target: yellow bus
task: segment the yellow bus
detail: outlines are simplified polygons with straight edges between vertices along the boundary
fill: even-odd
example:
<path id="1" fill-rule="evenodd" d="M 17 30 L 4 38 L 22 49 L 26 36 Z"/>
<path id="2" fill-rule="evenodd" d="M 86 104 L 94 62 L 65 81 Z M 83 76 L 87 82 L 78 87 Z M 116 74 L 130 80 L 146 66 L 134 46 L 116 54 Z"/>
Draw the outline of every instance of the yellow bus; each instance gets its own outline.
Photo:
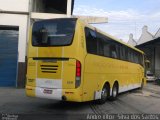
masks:
<path id="1" fill-rule="evenodd" d="M 75 18 L 62 18 L 60 19 L 55 19 L 38 21 L 34 23 L 32 27 L 28 49 L 27 81 L 26 86 L 26 92 L 27 96 L 34 97 L 67 101 L 83 102 L 86 101 L 97 100 L 101 103 L 105 103 L 106 100 L 111 98 L 113 100 L 117 98 L 118 94 L 129 90 L 142 87 L 145 82 L 144 68 L 144 53 L 141 51 L 124 43 L 105 33 L 85 23 L 79 19 Z"/>

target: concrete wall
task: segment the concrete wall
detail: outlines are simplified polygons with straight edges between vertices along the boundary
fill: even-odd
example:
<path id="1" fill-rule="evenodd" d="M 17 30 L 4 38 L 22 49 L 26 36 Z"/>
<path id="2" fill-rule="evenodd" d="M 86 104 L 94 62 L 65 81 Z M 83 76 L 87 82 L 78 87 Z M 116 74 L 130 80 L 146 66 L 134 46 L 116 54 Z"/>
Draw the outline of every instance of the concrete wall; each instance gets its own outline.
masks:
<path id="1" fill-rule="evenodd" d="M 29 10 L 29 0 L 0 0 L 0 11 L 11 11 L 24 12 L 28 12 Z"/>
<path id="2" fill-rule="evenodd" d="M 28 17 L 27 15 L 23 15 L 9 14 L 0 14 L 0 25 L 14 26 L 18 26 L 19 28 L 19 34 L 18 47 L 19 57 L 18 61 L 21 62 L 25 62 L 26 46 L 26 42 L 28 38 L 27 35 L 28 37 L 27 27 L 28 29 Z"/>

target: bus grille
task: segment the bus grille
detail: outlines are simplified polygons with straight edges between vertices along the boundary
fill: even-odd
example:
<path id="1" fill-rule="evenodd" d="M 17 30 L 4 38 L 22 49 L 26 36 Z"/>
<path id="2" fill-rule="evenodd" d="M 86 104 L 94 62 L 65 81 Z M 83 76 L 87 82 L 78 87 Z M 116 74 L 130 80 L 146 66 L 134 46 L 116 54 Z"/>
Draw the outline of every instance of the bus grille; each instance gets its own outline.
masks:
<path id="1" fill-rule="evenodd" d="M 57 73 L 58 69 L 58 65 L 41 65 L 41 72 L 46 73 Z"/>

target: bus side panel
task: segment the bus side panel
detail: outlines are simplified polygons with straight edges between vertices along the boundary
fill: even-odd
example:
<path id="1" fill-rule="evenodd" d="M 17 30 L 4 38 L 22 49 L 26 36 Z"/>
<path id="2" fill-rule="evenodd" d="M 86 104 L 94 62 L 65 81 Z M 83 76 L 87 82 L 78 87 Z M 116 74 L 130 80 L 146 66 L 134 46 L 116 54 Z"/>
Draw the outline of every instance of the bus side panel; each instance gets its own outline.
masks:
<path id="1" fill-rule="evenodd" d="M 140 69 L 141 67 L 139 64 L 131 63 L 128 62 L 128 71 L 127 71 L 123 74 L 128 74 L 128 78 L 127 76 L 128 81 L 127 85 L 121 86 L 120 85 L 119 92 L 123 92 L 133 89 L 140 87 L 142 79 L 141 81 L 142 76 L 141 78 L 142 70 Z"/>
<path id="2" fill-rule="evenodd" d="M 112 85 L 113 83 L 114 78 L 113 80 L 113 73 L 117 71 L 117 70 L 113 72 L 114 71 L 110 72 L 112 71 L 110 70 L 112 61 L 110 60 L 107 61 L 107 58 L 102 57 L 94 55 L 88 54 L 85 60 L 85 69 L 84 73 L 85 71 L 84 78 L 84 86 L 83 88 L 85 93 L 86 93 L 84 97 L 84 101 L 88 101 L 96 99 L 95 98 L 95 93 L 96 91 L 100 91 L 102 88 L 102 87 L 106 80 L 107 81 Z M 108 75 L 108 73 L 111 73 L 112 74 L 112 75 Z"/>
<path id="3" fill-rule="evenodd" d="M 111 90 L 115 81 L 118 81 L 119 85 L 119 92 L 122 92 L 139 87 L 140 83 L 140 73 L 142 73 L 142 71 L 139 71 L 139 67 L 140 68 L 138 64 L 131 63 L 124 61 L 108 58 L 103 57 L 94 55 L 88 54 L 85 60 L 85 67 L 84 82 L 84 86 L 83 88 L 85 93 L 86 93 L 84 96 L 84 101 L 87 101 L 96 99 L 95 97 L 95 93 L 96 91 L 100 91 L 105 83 L 105 82 L 109 82 L 110 86 L 110 90 Z"/>

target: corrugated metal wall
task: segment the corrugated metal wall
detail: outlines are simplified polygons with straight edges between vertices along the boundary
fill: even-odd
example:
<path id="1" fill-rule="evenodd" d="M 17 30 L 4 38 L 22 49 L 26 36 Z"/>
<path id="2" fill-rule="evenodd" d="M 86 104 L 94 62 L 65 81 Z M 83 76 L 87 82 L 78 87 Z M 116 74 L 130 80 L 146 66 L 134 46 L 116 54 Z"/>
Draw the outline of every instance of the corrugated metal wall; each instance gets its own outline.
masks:
<path id="1" fill-rule="evenodd" d="M 18 28 L 17 30 L 13 29 L 9 30 L 8 29 L 4 30 L 5 29 L 0 29 L 0 86 L 7 87 L 16 86 L 17 67 L 18 59 Z"/>

